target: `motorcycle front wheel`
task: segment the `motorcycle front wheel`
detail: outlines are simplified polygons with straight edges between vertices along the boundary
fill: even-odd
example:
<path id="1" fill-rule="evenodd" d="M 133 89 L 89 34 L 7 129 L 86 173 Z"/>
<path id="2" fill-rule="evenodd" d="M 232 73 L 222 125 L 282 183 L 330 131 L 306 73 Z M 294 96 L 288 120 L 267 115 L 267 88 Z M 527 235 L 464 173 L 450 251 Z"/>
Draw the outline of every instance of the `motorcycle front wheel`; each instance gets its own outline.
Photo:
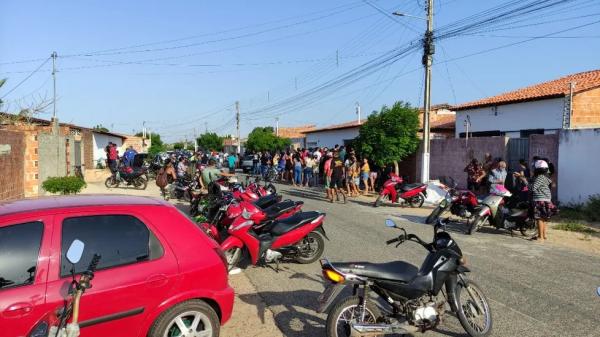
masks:
<path id="1" fill-rule="evenodd" d="M 141 190 L 145 190 L 148 182 L 142 175 L 134 180 L 134 184 L 135 188 Z"/>
<path id="2" fill-rule="evenodd" d="M 105 186 L 108 188 L 115 188 L 119 186 L 119 181 L 115 179 L 112 177 L 108 177 L 105 181 Z"/>
<path id="3" fill-rule="evenodd" d="M 227 262 L 227 267 L 228 271 L 230 271 L 237 266 L 237 265 L 241 259 L 242 255 L 242 251 L 239 247 L 236 247 L 225 250 L 224 252 Z"/>
<path id="4" fill-rule="evenodd" d="M 375 202 L 374 201 L 373 207 L 377 207 L 381 206 L 382 203 L 388 199 L 387 194 L 382 196 L 383 195 L 378 196 L 378 197 Z"/>
<path id="5" fill-rule="evenodd" d="M 443 208 L 442 205 L 438 205 L 426 219 L 425 222 L 427 224 L 432 224 L 440 217 L 444 210 L 444 206 Z"/>
<path id="6" fill-rule="evenodd" d="M 351 336 L 351 323 L 370 323 L 374 324 L 381 315 L 379 308 L 371 301 L 367 301 L 365 312 L 364 320 L 360 321 L 359 320 L 362 316 L 363 307 L 360 305 L 361 299 L 357 296 L 351 296 L 339 301 L 331 310 L 328 315 L 326 323 L 326 331 L 327 337 L 347 337 Z"/>
<path id="7" fill-rule="evenodd" d="M 473 231 L 477 232 L 483 225 L 488 218 L 488 216 L 481 216 L 478 214 L 479 215 L 475 215 L 468 228 L 467 233 L 468 235 L 472 235 Z"/>
<path id="8" fill-rule="evenodd" d="M 487 300 L 480 287 L 474 282 L 469 280 L 465 280 L 466 284 L 458 283 L 456 290 L 456 300 L 458 305 L 457 310 L 457 315 L 462 326 L 471 337 L 479 337 L 490 336 L 492 329 L 492 318 L 490 308 Z"/>

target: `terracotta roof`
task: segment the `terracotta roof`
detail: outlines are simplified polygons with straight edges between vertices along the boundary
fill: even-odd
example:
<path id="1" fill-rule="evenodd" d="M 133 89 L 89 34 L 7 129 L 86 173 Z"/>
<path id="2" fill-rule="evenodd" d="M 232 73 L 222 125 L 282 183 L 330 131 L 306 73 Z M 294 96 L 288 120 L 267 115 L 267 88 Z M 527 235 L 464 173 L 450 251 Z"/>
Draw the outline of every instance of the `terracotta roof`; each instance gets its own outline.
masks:
<path id="1" fill-rule="evenodd" d="M 455 120 L 456 116 L 454 115 L 449 115 L 447 116 L 440 117 L 436 120 L 431 122 L 430 125 L 430 131 L 431 129 L 444 130 L 454 130 L 455 128 Z"/>
<path id="2" fill-rule="evenodd" d="M 279 127 L 278 133 L 280 137 L 292 139 L 293 138 L 301 138 L 305 137 L 305 133 L 312 130 L 316 129 L 316 125 L 312 124 L 308 125 L 304 125 L 292 127 Z"/>
<path id="3" fill-rule="evenodd" d="M 592 71 L 584 72 L 570 75 L 554 80 L 534 85 L 488 98 L 462 104 L 454 107 L 455 110 L 462 110 L 480 107 L 499 105 L 529 101 L 539 100 L 548 98 L 561 97 L 570 93 L 570 83 L 575 82 L 574 93 L 586 91 L 600 86 L 600 70 L 594 70 Z"/>
<path id="4" fill-rule="evenodd" d="M 337 124 L 315 129 L 305 132 L 306 133 L 313 133 L 317 132 L 326 131 L 349 128 L 358 127 L 363 124 L 366 120 L 367 119 L 363 119 L 360 123 L 357 120 L 340 124 Z"/>
<path id="5" fill-rule="evenodd" d="M 431 105 L 430 110 L 433 111 L 445 109 L 450 110 L 452 110 L 453 107 L 447 103 L 443 103 L 439 104 Z M 421 107 L 417 109 L 420 111 L 418 112 L 423 113 L 425 108 Z"/>

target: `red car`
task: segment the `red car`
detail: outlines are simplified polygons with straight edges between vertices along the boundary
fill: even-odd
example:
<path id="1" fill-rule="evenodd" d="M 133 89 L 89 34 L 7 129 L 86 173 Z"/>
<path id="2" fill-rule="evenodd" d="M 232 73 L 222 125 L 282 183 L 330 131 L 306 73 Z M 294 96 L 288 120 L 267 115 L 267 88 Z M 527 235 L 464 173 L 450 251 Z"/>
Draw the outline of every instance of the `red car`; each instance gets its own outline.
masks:
<path id="1" fill-rule="evenodd" d="M 0 336 L 28 336 L 33 327 L 63 307 L 71 279 L 71 265 L 64 256 L 69 246 L 76 238 L 86 244 L 82 258 L 74 266 L 76 274 L 85 271 L 95 253 L 101 256 L 91 287 L 81 298 L 79 321 L 82 337 L 181 336 L 219 336 L 220 325 L 230 319 L 235 294 L 228 284 L 226 262 L 220 247 L 196 225 L 169 203 L 152 198 L 125 196 L 68 196 L 15 201 L 0 204 Z"/>

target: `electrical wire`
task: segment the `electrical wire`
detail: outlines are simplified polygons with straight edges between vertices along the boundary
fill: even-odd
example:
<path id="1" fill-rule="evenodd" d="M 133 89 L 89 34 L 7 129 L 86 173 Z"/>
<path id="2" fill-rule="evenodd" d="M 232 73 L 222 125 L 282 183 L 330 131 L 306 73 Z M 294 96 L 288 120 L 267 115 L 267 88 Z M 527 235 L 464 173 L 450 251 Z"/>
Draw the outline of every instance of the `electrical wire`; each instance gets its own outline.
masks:
<path id="1" fill-rule="evenodd" d="M 0 98 L 4 98 L 15 90 L 19 87 L 36 73 L 52 58 L 50 57 L 48 57 L 35 69 L 27 76 L 11 89 L 2 96 Z"/>

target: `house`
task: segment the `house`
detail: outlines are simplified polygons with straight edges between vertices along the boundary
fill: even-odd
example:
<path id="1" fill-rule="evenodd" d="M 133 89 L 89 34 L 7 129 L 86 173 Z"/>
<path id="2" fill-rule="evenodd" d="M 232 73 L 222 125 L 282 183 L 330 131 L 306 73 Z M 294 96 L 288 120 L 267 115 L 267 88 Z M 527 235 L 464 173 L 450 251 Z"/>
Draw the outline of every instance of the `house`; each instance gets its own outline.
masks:
<path id="1" fill-rule="evenodd" d="M 96 129 L 92 129 L 91 132 L 92 136 L 93 152 L 93 157 L 94 169 L 100 163 L 104 166 L 107 158 L 105 149 L 109 142 L 115 143 L 120 156 L 124 153 L 125 149 L 123 145 L 126 139 L 125 135 L 122 135 L 106 131 L 101 131 Z"/>
<path id="2" fill-rule="evenodd" d="M 307 148 L 306 139 L 306 132 L 316 129 L 316 125 L 312 124 L 305 125 L 290 127 L 279 127 L 276 131 L 277 136 L 291 140 L 291 147 L 296 148 Z"/>
<path id="3" fill-rule="evenodd" d="M 306 136 L 306 147 L 310 148 L 315 147 L 327 147 L 331 148 L 336 145 L 348 145 L 352 140 L 358 136 L 360 127 L 366 120 L 357 121 L 359 120 L 338 124 L 332 125 L 324 127 L 312 129 L 304 132 Z"/>
<path id="4" fill-rule="evenodd" d="M 569 129 L 593 128 L 600 126 L 600 70 L 595 70 L 570 75 L 557 79 L 523 88 L 491 97 L 459 105 L 453 108 L 456 112 L 456 137 L 465 137 L 467 125 L 470 137 L 487 136 L 506 136 L 510 138 L 525 138 L 533 134 L 556 134 L 558 130 Z"/>
<path id="5" fill-rule="evenodd" d="M 430 139 L 438 139 L 453 138 L 455 134 L 455 119 L 456 117 L 455 112 L 448 103 L 432 105 L 430 109 L 429 122 L 430 120 Z M 422 138 L 423 126 L 423 120 L 424 108 L 419 108 L 419 117 L 420 129 L 418 134 L 420 139 Z"/>
<path id="6" fill-rule="evenodd" d="M 232 137 L 231 138 L 227 138 L 223 139 L 223 152 L 226 153 L 238 153 L 238 142 L 236 138 Z M 246 141 L 243 137 L 241 140 L 240 149 L 240 153 L 244 154 L 245 150 L 245 145 Z"/>

